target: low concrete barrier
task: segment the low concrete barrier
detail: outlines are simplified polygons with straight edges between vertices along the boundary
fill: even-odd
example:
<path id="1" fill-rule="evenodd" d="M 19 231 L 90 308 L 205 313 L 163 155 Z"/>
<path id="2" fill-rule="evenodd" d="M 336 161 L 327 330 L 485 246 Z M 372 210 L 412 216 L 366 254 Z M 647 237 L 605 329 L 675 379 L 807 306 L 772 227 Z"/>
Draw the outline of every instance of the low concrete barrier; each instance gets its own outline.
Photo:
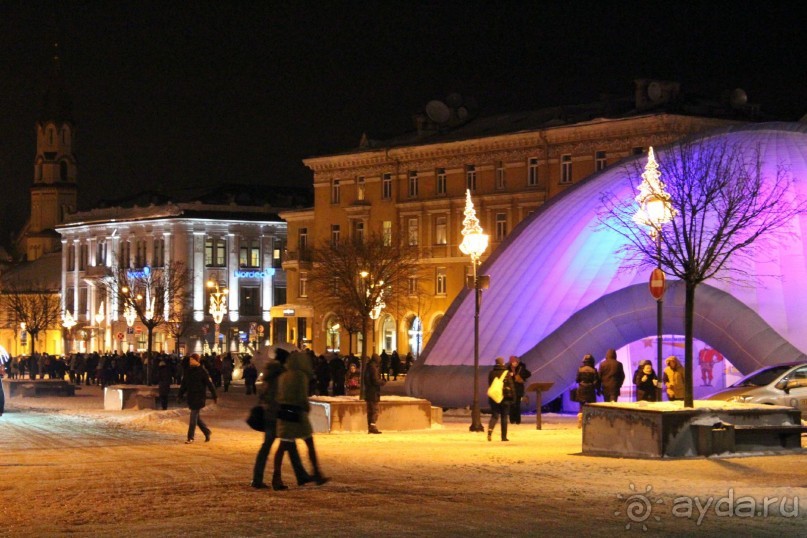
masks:
<path id="1" fill-rule="evenodd" d="M 329 397 L 319 396 L 310 398 L 311 408 L 309 415 L 313 430 L 318 433 L 341 432 L 366 432 L 368 428 L 365 402 L 356 397 L 348 396 Z M 382 431 L 398 431 L 428 429 L 433 425 L 442 423 L 442 413 L 435 413 L 429 401 L 415 398 L 392 396 L 382 396 L 379 406 L 379 417 L 376 425 Z"/>
<path id="2" fill-rule="evenodd" d="M 50 396 L 75 396 L 76 386 L 64 380 L 56 379 L 2 379 L 2 389 L 6 398 L 11 398 L 20 396 L 27 397 Z"/>
<path id="3" fill-rule="evenodd" d="M 104 410 L 111 410 L 136 409 L 155 409 L 159 408 L 158 397 L 158 386 L 136 385 L 111 385 L 104 388 Z M 176 404 L 179 385 L 172 385 L 170 391 L 168 400 L 169 406 Z"/>

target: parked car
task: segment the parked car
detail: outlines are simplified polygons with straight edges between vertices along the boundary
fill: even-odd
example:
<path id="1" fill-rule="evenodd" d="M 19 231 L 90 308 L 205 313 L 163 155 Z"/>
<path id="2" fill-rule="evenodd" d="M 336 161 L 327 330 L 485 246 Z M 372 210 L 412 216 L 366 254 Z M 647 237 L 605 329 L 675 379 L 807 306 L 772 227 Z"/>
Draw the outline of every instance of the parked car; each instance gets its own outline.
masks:
<path id="1" fill-rule="evenodd" d="M 718 400 L 735 402 L 789 406 L 801 410 L 802 419 L 807 419 L 807 362 L 792 362 L 764 367 L 750 374 L 723 390 L 709 396 L 706 400 Z"/>

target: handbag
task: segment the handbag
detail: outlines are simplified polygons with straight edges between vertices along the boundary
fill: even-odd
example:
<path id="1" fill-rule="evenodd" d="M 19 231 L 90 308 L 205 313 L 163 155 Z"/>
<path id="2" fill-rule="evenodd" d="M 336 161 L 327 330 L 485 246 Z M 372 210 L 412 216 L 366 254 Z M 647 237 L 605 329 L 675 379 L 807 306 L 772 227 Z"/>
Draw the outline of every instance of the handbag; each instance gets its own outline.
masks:
<path id="1" fill-rule="evenodd" d="M 505 372 L 500 376 L 494 377 L 487 391 L 487 394 L 489 398 L 498 404 L 502 402 L 504 398 L 504 380 L 508 373 L 509 372 Z"/>
<path id="2" fill-rule="evenodd" d="M 251 409 L 246 421 L 250 428 L 257 431 L 264 432 L 265 430 L 265 415 L 266 411 L 263 405 L 257 405 Z"/>
<path id="3" fill-rule="evenodd" d="M 288 404 L 280 404 L 278 412 L 278 419 L 287 422 L 297 423 L 301 422 L 302 409 L 301 407 Z"/>

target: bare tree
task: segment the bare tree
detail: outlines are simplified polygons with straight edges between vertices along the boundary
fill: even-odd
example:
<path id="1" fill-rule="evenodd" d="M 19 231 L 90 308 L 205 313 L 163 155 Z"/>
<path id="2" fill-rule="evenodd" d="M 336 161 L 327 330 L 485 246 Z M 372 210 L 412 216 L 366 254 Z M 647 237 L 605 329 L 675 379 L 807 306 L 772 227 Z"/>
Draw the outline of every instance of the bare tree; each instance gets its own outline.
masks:
<path id="1" fill-rule="evenodd" d="M 189 308 L 185 308 L 173 312 L 166 323 L 168 332 L 171 335 L 175 342 L 175 352 L 179 355 L 180 342 L 181 338 L 186 335 L 193 321 L 192 312 Z"/>
<path id="2" fill-rule="evenodd" d="M 353 355 L 353 336 L 361 332 L 362 328 L 362 319 L 356 312 L 345 305 L 341 304 L 336 307 L 334 311 L 337 319 L 345 331 L 348 335 L 348 354 Z"/>
<path id="3" fill-rule="evenodd" d="M 763 243 L 782 242 L 787 236 L 788 226 L 793 218 L 807 209 L 804 201 L 796 198 L 791 191 L 792 177 L 783 163 L 776 163 L 772 177 L 768 177 L 759 146 L 749 147 L 720 138 L 703 137 L 685 141 L 664 151 L 659 158 L 660 192 L 649 192 L 651 196 L 662 197 L 666 188 L 671 208 L 671 221 L 653 231 L 658 234 L 657 243 L 648 239 L 648 230 L 635 225 L 637 206 L 634 200 L 619 200 L 610 195 L 604 196 L 600 222 L 628 240 L 623 251 L 629 266 L 661 267 L 664 272 L 683 281 L 685 286 L 685 407 L 693 407 L 693 325 L 696 287 L 710 278 L 741 280 L 750 273 L 743 266 Z M 640 184 L 643 162 L 634 161 L 625 169 L 635 188 Z"/>
<path id="4" fill-rule="evenodd" d="M 147 267 L 137 270 L 121 267 L 116 268 L 112 278 L 102 281 L 108 292 L 117 297 L 121 310 L 131 310 L 147 330 L 147 363 L 146 370 L 147 384 L 150 384 L 153 340 L 154 329 L 174 319 L 185 311 L 189 295 L 190 274 L 184 263 L 175 261 L 162 267 L 153 268 Z"/>
<path id="5" fill-rule="evenodd" d="M 410 278 L 419 273 L 419 252 L 417 246 L 405 244 L 397 238 L 371 233 L 365 240 L 350 239 L 336 242 L 324 242 L 312 251 L 313 265 L 309 277 L 314 303 L 320 308 L 341 313 L 342 319 L 351 323 L 355 319 L 360 320 L 361 332 L 364 344 L 361 359 L 367 359 L 367 327 L 371 312 L 386 304 L 392 304 L 397 300 L 405 300 Z"/>
<path id="6" fill-rule="evenodd" d="M 25 323 L 25 330 L 31 338 L 31 355 L 35 354 L 37 341 L 41 332 L 58 328 L 60 320 L 60 299 L 58 293 L 39 282 L 22 283 L 15 280 L 5 281 L 3 293 L 0 299 L 7 324 L 13 327 L 21 327 L 21 323 Z"/>

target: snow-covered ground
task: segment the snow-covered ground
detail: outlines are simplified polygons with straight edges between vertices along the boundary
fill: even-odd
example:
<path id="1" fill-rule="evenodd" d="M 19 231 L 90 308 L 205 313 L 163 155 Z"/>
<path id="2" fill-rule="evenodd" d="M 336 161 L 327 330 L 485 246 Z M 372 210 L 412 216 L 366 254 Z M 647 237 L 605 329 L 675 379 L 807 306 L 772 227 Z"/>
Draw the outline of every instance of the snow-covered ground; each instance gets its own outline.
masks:
<path id="1" fill-rule="evenodd" d="M 745 536 L 807 536 L 807 477 L 804 453 L 779 456 L 645 460 L 586 457 L 581 455 L 581 433 L 573 416 L 545 415 L 541 432 L 535 429 L 534 416 L 509 429 L 510 442 L 487 441 L 484 434 L 468 432 L 469 419 L 465 412 L 447 413 L 444 427 L 425 431 L 316 435 L 316 443 L 324 471 L 333 480 L 322 487 L 295 487 L 288 461 L 284 470 L 288 491 L 254 490 L 249 486 L 253 461 L 263 435 L 249 430 L 243 421 L 254 400 L 237 387 L 201 413 L 213 430 L 212 442 L 184 445 L 188 411 L 180 407 L 162 411 L 104 411 L 100 389 L 85 386 L 74 398 L 17 398 L 6 401 L 6 414 L 0 417 L 0 536 L 464 536 L 609 536 L 627 534 L 680 535 Z"/>

